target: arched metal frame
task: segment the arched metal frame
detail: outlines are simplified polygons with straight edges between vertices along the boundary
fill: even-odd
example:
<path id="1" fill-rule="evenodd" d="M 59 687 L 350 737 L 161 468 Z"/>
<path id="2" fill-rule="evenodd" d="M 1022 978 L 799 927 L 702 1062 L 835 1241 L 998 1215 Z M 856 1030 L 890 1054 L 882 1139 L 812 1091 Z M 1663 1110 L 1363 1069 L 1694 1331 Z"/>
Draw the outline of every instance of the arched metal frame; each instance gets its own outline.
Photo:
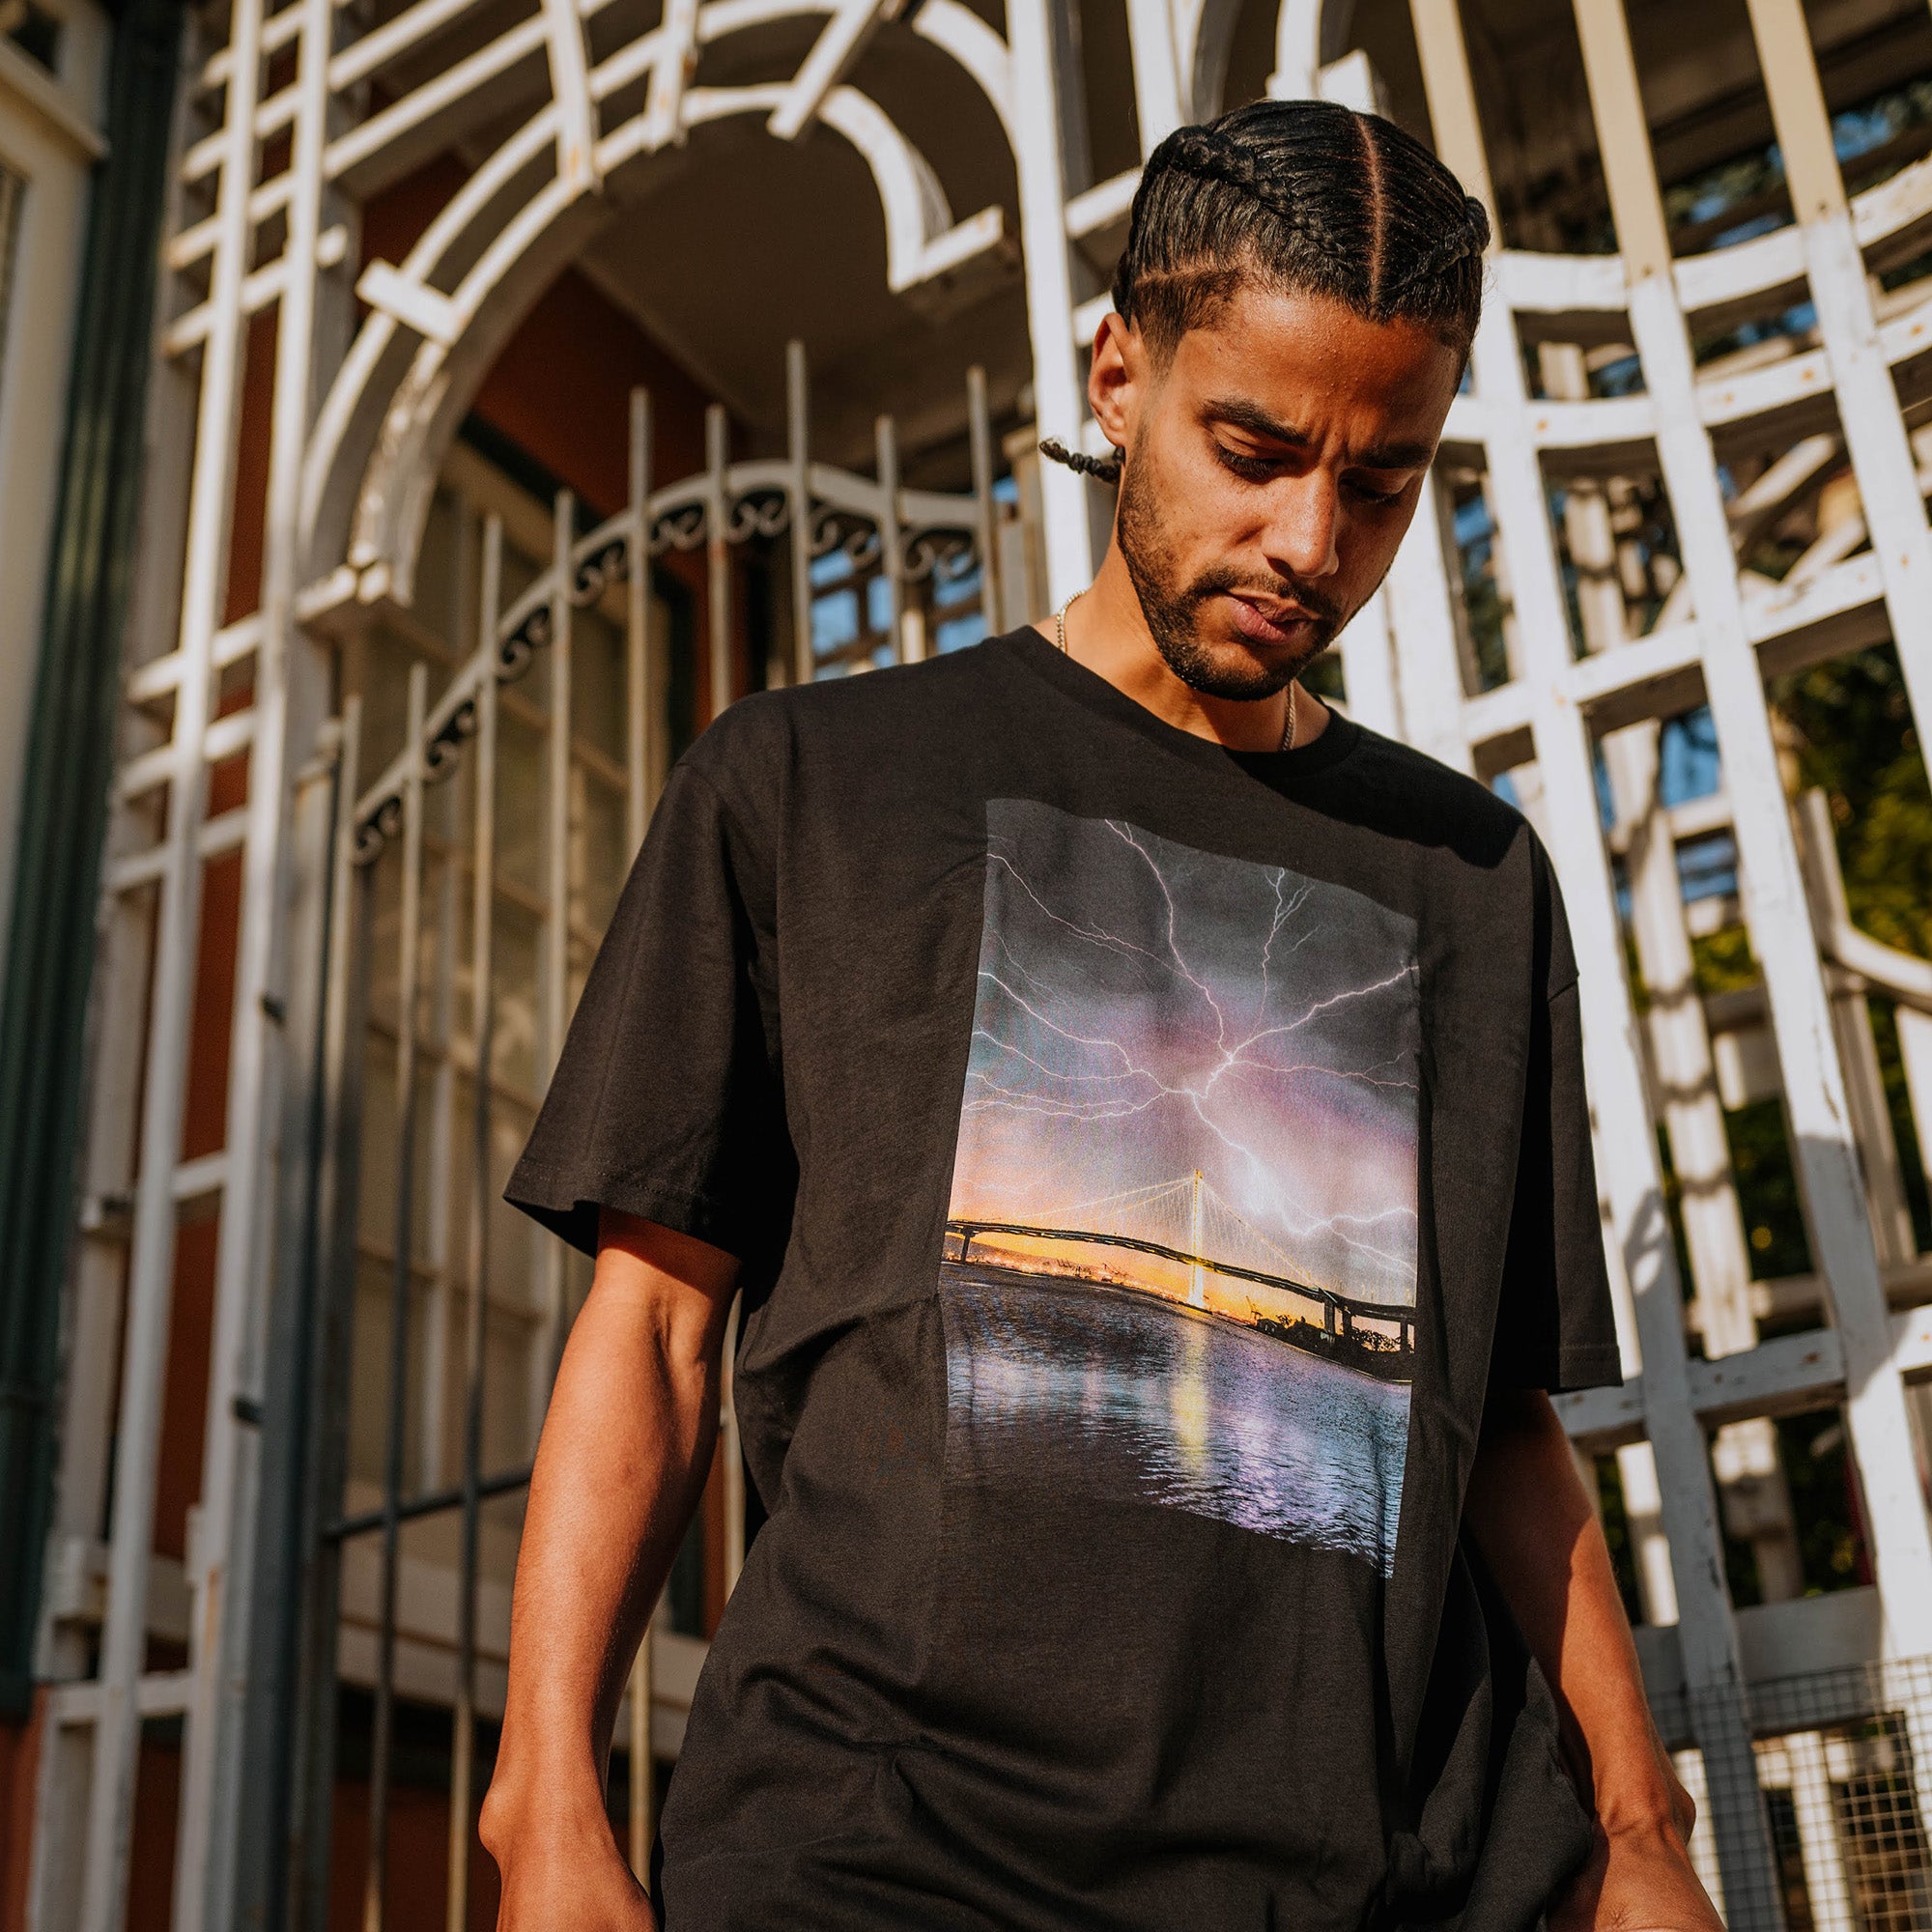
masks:
<path id="1" fill-rule="evenodd" d="M 1577 945 L 1600 1170 L 1630 1377 L 1622 1391 L 1565 1405 L 1578 1445 L 1619 1453 L 1658 1622 L 1674 1622 L 1689 1743 L 1714 1801 L 1709 1868 L 1740 1924 L 1779 1922 L 1705 1432 L 1748 1460 L 1758 1418 L 1819 1402 L 1845 1405 L 1879 1583 L 1878 1678 L 1932 1652 L 1932 1558 L 1906 1383 L 1932 1366 L 1932 1321 L 1911 1256 L 1873 1209 L 1866 987 L 1899 1001 L 1916 1094 L 1932 1096 L 1931 972 L 1851 928 L 1826 850 L 1793 828 L 1770 733 L 1763 672 L 1891 637 L 1924 742 L 1932 713 L 1932 540 L 1900 403 L 1925 388 L 1932 303 L 1879 321 L 1864 271 L 1932 230 L 1932 160 L 1847 199 L 1799 0 L 1749 0 L 1752 31 L 1793 188 L 1797 224 L 1721 252 L 1672 260 L 1621 7 L 1575 0 L 1621 253 L 1590 258 L 1498 251 L 1470 389 L 1453 409 L 1445 450 L 1484 470 L 1510 568 L 1520 644 L 1508 682 L 1473 693 L 1463 674 L 1440 500 L 1429 495 L 1389 582 L 1342 640 L 1350 710 L 1466 770 L 1536 767 L 1540 818 L 1564 880 Z M 482 0 L 418 0 L 372 28 L 331 0 L 234 0 L 224 41 L 203 59 L 191 105 L 210 130 L 181 145 L 162 350 L 184 373 L 156 412 L 187 457 L 154 485 L 143 578 L 167 625 L 133 639 L 105 919 L 88 1202 L 74 1297 L 57 1558 L 105 1573 L 98 1669 L 50 1613 L 51 1712 L 34 1884 L 41 1924 L 120 1925 L 142 1716 L 180 1711 L 186 1724 L 176 1888 L 178 1924 L 226 1923 L 245 1591 L 265 1284 L 287 1250 L 289 1159 L 301 1154 L 283 1029 L 318 936 L 298 910 L 314 772 L 329 758 L 328 693 L 305 639 L 360 604 L 408 600 L 432 481 L 464 406 L 526 307 L 607 215 L 603 186 L 723 117 L 756 113 L 782 139 L 822 121 L 865 156 L 881 199 L 895 292 L 965 271 L 1005 239 L 998 207 L 956 221 L 918 147 L 846 75 L 893 10 L 876 0 L 668 0 L 655 27 L 596 60 L 588 28 L 610 0 L 546 0 L 479 45 L 439 54 L 439 35 L 481 15 Z M 1688 995 L 1638 1038 L 1592 767 L 1596 738 L 1611 770 L 1642 967 L 1654 992 L 1690 986 L 1672 826 L 1650 797 L 1658 720 L 1710 702 L 1818 1267 L 1818 1329 L 1758 1342 L 1710 1081 L 1711 1035 Z M 1008 0 L 1005 38 L 957 0 L 926 0 L 903 27 L 950 55 L 990 101 L 1012 154 L 1039 431 L 1077 441 L 1086 425 L 1078 355 L 1106 306 L 1077 246 L 1121 218 L 1137 177 L 1070 183 L 1060 137 L 1068 74 L 1051 0 Z M 221 1218 L 202 1493 L 189 1560 L 188 1667 L 148 1670 L 155 1480 L 178 1215 L 218 1199 Z M 1619 612 L 1585 613 L 1591 651 L 1574 660 L 1545 477 L 1627 465 L 1662 477 L 1680 532 L 1688 591 L 1647 636 L 1625 639 Z M 1760 596 L 1740 583 L 1737 506 L 1719 493 L 1717 444 L 1791 429 L 1796 490 L 1841 447 L 1856 473 L 1872 547 L 1816 558 L 1790 588 Z M 358 176 L 432 147 L 493 79 L 542 69 L 541 105 L 487 156 L 401 263 L 370 262 L 354 286 L 368 311 L 353 328 L 343 291 Z M 180 1158 L 203 866 L 239 849 L 244 875 L 224 1152 Z M 1141 148 L 1216 106 L 1236 10 L 1217 0 L 1127 0 Z M 263 584 L 252 615 L 221 622 L 247 326 L 271 310 L 276 322 Z M 1438 149 L 1485 200 L 1490 173 L 1456 8 L 1412 0 L 1416 37 Z M 1819 346 L 1745 375 L 1699 378 L 1687 324 L 1809 289 Z M 1345 58 L 1349 5 L 1282 0 L 1270 92 L 1368 99 L 1364 64 Z M 1530 396 L 1520 341 L 1632 342 L 1648 386 L 1634 397 Z M 1705 1360 L 1690 1356 L 1646 1077 L 1655 1068 L 1675 1094 L 1662 1107 L 1680 1175 L 1707 1163 L 1715 1208 L 1686 1212 Z M 804 16 L 825 22 L 789 83 L 726 89 L 697 83 L 706 47 Z M 1054 603 L 1089 578 L 1094 488 L 1056 469 L 1040 478 L 1042 550 Z M 832 494 L 781 463 L 762 482 L 734 474 L 725 496 Z M 246 752 L 246 804 L 209 813 L 211 768 Z M 1910 1744 L 1932 1764 L 1922 1697 Z M 431 753 L 418 734 L 397 799 Z M 715 476 L 692 500 L 724 510 Z"/>

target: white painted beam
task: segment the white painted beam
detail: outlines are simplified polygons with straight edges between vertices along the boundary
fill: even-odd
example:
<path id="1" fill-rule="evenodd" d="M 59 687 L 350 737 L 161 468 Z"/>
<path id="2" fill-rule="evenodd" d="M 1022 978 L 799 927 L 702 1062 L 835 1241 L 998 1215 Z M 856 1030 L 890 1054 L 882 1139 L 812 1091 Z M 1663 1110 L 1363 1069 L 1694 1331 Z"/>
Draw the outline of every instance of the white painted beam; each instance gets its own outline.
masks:
<path id="1" fill-rule="evenodd" d="M 843 80 L 881 21 L 897 16 L 903 0 L 844 0 L 833 12 L 813 46 L 768 120 L 768 130 L 781 140 L 796 141 L 813 123 L 832 89 Z"/>
<path id="2" fill-rule="evenodd" d="M 1061 86 L 1045 0 L 1009 0 L 1008 26 L 1013 65 L 1015 128 L 1022 240 L 1026 259 L 1028 318 L 1033 355 L 1036 416 L 1039 433 L 1077 448 L 1086 412 L 1082 374 L 1066 330 L 1075 300 L 1065 229 L 1066 197 L 1061 149 Z M 1085 479 L 1058 465 L 1042 465 L 1039 477 L 1049 598 L 1057 608 L 1089 583 L 1094 564 Z"/>

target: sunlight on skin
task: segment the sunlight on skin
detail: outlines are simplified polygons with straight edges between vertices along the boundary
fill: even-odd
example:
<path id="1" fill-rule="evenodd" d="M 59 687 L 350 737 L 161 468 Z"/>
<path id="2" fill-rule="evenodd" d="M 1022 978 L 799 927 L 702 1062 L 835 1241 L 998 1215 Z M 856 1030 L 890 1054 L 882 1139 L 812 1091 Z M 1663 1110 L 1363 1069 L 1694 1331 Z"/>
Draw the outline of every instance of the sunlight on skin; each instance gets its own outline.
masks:
<path id="1" fill-rule="evenodd" d="M 1087 393 L 1094 419 L 1160 507 L 1160 572 L 1171 589 L 1183 590 L 1209 572 L 1226 573 L 1240 587 L 1210 596 L 1198 609 L 1196 638 L 1217 668 L 1244 674 L 1276 694 L 1246 700 L 1212 696 L 1182 681 L 1157 650 L 1117 535 L 1091 588 L 1074 600 L 1065 616 L 1068 654 L 1175 726 L 1239 750 L 1269 751 L 1280 745 L 1287 704 L 1280 688 L 1324 648 L 1381 583 L 1413 514 L 1463 370 L 1463 355 L 1427 327 L 1406 320 L 1376 324 L 1322 297 L 1243 287 L 1209 323 L 1187 331 L 1162 368 L 1136 328 L 1110 313 L 1096 334 Z M 1305 691 L 1297 697 L 1297 747 L 1321 735 L 1329 714 Z"/>

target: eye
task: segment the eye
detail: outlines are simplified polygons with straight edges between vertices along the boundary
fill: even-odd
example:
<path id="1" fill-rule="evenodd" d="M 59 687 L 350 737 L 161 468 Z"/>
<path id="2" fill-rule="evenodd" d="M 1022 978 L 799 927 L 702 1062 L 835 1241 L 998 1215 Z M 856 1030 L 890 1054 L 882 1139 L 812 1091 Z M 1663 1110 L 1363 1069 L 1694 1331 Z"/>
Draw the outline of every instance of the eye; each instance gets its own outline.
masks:
<path id="1" fill-rule="evenodd" d="M 1379 490 L 1358 481 L 1350 480 L 1347 486 L 1358 499 L 1372 505 L 1389 505 L 1395 503 L 1405 493 L 1408 486 L 1406 482 L 1392 490 Z"/>
<path id="2" fill-rule="evenodd" d="M 1275 460 L 1235 451 L 1217 442 L 1214 446 L 1217 457 L 1221 464 L 1233 473 L 1247 481 L 1259 483 L 1270 480 L 1278 466 Z"/>

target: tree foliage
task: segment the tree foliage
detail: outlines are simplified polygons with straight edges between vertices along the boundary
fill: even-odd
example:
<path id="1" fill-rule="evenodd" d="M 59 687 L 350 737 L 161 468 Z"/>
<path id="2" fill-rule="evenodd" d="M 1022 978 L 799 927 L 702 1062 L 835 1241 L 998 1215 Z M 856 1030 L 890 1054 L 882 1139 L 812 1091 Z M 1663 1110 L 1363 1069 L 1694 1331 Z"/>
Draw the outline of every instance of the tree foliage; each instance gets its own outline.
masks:
<path id="1" fill-rule="evenodd" d="M 1791 729 L 1804 783 L 1823 787 L 1830 802 L 1852 920 L 1874 939 L 1932 958 L 1932 794 L 1895 650 L 1889 645 L 1825 663 L 1779 681 L 1772 696 Z"/>

